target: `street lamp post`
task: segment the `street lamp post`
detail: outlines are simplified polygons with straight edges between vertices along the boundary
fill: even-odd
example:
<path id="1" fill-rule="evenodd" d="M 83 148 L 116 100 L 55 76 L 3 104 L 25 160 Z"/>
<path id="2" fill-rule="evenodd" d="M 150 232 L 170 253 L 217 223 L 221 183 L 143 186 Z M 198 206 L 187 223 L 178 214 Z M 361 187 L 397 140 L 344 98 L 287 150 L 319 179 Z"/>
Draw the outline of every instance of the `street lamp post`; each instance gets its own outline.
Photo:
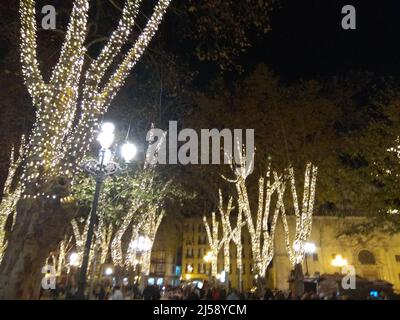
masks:
<path id="1" fill-rule="evenodd" d="M 342 272 L 342 268 L 348 265 L 348 261 L 341 256 L 343 255 L 337 254 L 334 259 L 331 260 L 331 265 L 334 267 L 338 267 L 340 271 L 340 275 Z M 339 280 L 337 283 L 337 293 L 339 296 L 340 290 Z"/>
<path id="2" fill-rule="evenodd" d="M 101 128 L 101 131 L 97 139 L 101 146 L 99 154 L 99 159 L 91 159 L 85 162 L 83 166 L 85 171 L 87 172 L 95 178 L 96 184 L 94 196 L 90 213 L 89 223 L 86 242 L 80 270 L 78 286 L 78 299 L 84 299 L 87 279 L 86 280 L 89 261 L 89 255 L 95 226 L 97 219 L 97 211 L 102 185 L 106 178 L 121 171 L 121 167 L 116 163 L 111 161 L 112 155 L 110 148 L 114 140 L 114 125 L 111 123 L 104 123 Z M 121 149 L 122 155 L 125 161 L 128 162 L 135 156 L 136 150 L 134 145 L 130 143 L 126 143 Z"/>

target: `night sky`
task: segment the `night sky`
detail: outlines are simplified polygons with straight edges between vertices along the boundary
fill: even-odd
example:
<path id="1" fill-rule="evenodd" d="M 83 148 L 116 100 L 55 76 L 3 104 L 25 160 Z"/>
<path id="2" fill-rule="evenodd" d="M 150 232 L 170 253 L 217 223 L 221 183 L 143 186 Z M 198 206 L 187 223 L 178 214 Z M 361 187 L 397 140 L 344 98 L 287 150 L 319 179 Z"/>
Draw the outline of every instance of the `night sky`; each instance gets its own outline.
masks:
<path id="1" fill-rule="evenodd" d="M 242 61 L 250 67 L 259 62 L 265 62 L 278 74 L 288 80 L 340 75 L 352 70 L 370 71 L 382 75 L 388 75 L 397 77 L 400 73 L 400 1 L 392 0 L 379 1 L 375 0 L 351 1 L 325 0 L 281 0 L 272 15 L 271 25 L 272 29 L 262 40 L 257 40 L 252 49 L 242 56 Z M 341 8 L 347 4 L 355 6 L 357 15 L 357 30 L 343 30 L 341 26 L 342 17 Z"/>

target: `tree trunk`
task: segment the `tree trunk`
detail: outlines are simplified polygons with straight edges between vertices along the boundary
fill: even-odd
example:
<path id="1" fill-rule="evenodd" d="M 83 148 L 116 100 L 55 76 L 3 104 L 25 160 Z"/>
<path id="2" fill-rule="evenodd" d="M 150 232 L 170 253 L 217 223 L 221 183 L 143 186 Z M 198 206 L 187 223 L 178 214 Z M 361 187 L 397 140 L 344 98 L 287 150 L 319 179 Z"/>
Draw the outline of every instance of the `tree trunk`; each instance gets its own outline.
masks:
<path id="1" fill-rule="evenodd" d="M 301 264 L 296 264 L 294 268 L 294 281 L 293 292 L 293 296 L 297 298 L 301 298 L 304 293 L 304 277 L 303 273 L 302 266 Z"/>
<path id="2" fill-rule="evenodd" d="M 18 201 L 17 210 L 16 222 L 8 243 L 6 251 L 0 266 L 0 299 L 38 299 L 40 291 L 42 277 L 43 279 L 42 268 L 50 252 L 55 250 L 64 237 L 69 224 L 75 213 L 75 206 L 74 202 L 66 203 L 62 204 L 59 198 L 68 195 L 68 181 L 64 178 L 58 178 L 43 186 L 42 190 L 47 194 L 52 194 L 58 196 L 54 199 L 45 197 L 29 198 L 22 198 Z"/>

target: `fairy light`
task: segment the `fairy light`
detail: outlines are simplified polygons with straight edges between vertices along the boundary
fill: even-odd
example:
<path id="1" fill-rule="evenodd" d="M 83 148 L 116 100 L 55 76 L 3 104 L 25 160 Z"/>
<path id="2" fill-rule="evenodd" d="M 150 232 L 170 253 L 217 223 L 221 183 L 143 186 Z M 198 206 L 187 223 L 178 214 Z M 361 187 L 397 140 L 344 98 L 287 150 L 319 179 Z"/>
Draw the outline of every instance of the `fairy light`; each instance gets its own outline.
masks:
<path id="1" fill-rule="evenodd" d="M 220 213 L 222 229 L 222 233 L 225 240 L 223 245 L 224 259 L 224 271 L 228 273 L 230 272 L 230 242 L 233 238 L 237 236 L 236 228 L 234 233 L 232 229 L 230 221 L 230 215 L 233 209 L 233 198 L 229 196 L 228 202 L 226 206 L 224 206 L 222 191 L 219 188 L 219 204 L 218 208 Z M 240 271 L 242 266 L 241 261 L 240 262 Z M 241 231 L 241 227 L 239 230 Z"/>
<path id="2" fill-rule="evenodd" d="M 124 234 L 125 234 L 135 215 L 142 204 L 142 202 L 136 199 L 131 206 L 128 212 L 125 217 L 124 217 L 120 226 L 117 230 L 111 243 L 111 254 L 114 265 L 124 266 L 125 261 L 123 252 L 122 247 L 122 238 Z M 136 224 L 140 229 L 140 224 L 143 223 L 143 219 Z"/>
<path id="3" fill-rule="evenodd" d="M 276 172 L 273 173 L 274 182 L 271 181 L 271 169 L 269 165 L 266 174 L 258 179 L 258 200 L 257 209 L 255 212 L 252 208 L 256 207 L 250 204 L 246 183 L 247 178 L 251 172 L 251 167 L 254 161 L 254 153 L 252 158 L 248 160 L 244 157 L 245 151 L 244 147 L 237 146 L 237 153 L 239 160 L 236 166 L 232 165 L 231 168 L 237 179 L 230 179 L 223 177 L 228 182 L 234 183 L 237 193 L 238 209 L 239 215 L 243 214 L 249 232 L 254 266 L 256 276 L 264 277 L 268 266 L 272 261 L 274 254 L 274 237 L 279 214 L 283 207 L 283 195 L 278 194 L 275 210 L 271 206 L 272 195 L 279 190 L 284 193 L 284 183 L 282 175 L 278 176 Z M 236 245 L 241 239 L 238 234 L 240 230 L 237 230 L 236 239 Z M 242 217 L 238 217 L 238 226 L 239 228 Z M 239 246 L 236 250 L 243 250 Z M 241 261 L 236 262 L 241 265 Z M 269 229 L 269 222 L 271 224 Z"/>
<path id="4" fill-rule="evenodd" d="M 36 109 L 36 120 L 29 141 L 27 159 L 21 180 L 25 199 L 36 199 L 42 197 L 68 203 L 69 199 L 59 199 L 59 194 L 50 194 L 39 191 L 40 187 L 52 177 L 60 176 L 72 179 L 79 169 L 76 164 L 82 160 L 92 140 L 100 118 L 105 112 L 130 72 L 141 56 L 155 34 L 170 3 L 170 0 L 159 0 L 145 28 L 108 81 L 100 89 L 100 84 L 117 56 L 127 42 L 139 10 L 142 0 L 126 0 L 119 24 L 98 57 L 92 62 L 84 76 L 82 71 L 86 49 L 84 45 L 88 29 L 89 0 L 75 0 L 73 6 L 64 42 L 58 62 L 53 70 L 49 81 L 45 82 L 41 73 L 37 56 L 37 33 L 35 0 L 20 0 L 21 33 L 21 61 L 24 80 Z M 79 118 L 74 126 L 77 108 L 81 110 Z"/>
<path id="5" fill-rule="evenodd" d="M 151 253 L 152 249 L 158 229 L 161 223 L 161 222 L 165 215 L 165 210 L 160 210 L 158 205 L 150 207 L 150 213 L 147 217 L 146 221 L 143 225 L 143 234 L 148 238 L 149 242 L 149 246 L 148 250 L 144 251 L 142 255 L 142 271 L 145 275 L 149 275 L 150 271 L 151 261 Z"/>
<path id="6" fill-rule="evenodd" d="M 305 245 L 311 233 L 313 216 L 313 209 L 315 198 L 316 181 L 318 168 L 309 163 L 306 166 L 304 182 L 303 199 L 301 208 L 301 212 L 299 206 L 294 175 L 294 171 L 292 167 L 289 167 L 288 172 L 288 179 L 290 183 L 296 223 L 295 224 L 295 232 L 293 244 L 290 239 L 290 232 L 284 207 L 282 207 L 282 219 L 284 230 L 284 235 L 286 247 L 288 253 L 289 259 L 293 266 L 297 264 L 301 264 L 303 262 L 305 255 Z"/>
<path id="7" fill-rule="evenodd" d="M 12 213 L 16 211 L 16 205 L 21 195 L 21 187 L 19 183 L 13 191 L 12 184 L 17 168 L 19 167 L 24 156 L 25 149 L 25 137 L 21 136 L 20 146 L 16 159 L 15 156 L 15 151 L 14 147 L 11 148 L 10 161 L 10 165 L 7 177 L 4 186 L 4 192 L 2 200 L 0 204 L 0 262 L 2 259 L 2 257 L 7 244 L 4 241 L 5 236 L 5 232 L 4 228 L 8 218 Z"/>
<path id="8" fill-rule="evenodd" d="M 148 45 L 156 33 L 164 15 L 171 1 L 169 0 L 159 0 L 152 15 L 148 21 L 146 26 L 131 49 L 128 52 L 122 62 L 103 87 L 99 88 L 100 83 L 115 57 L 128 37 L 130 28 L 134 23 L 134 21 L 140 1 L 130 1 L 126 2 L 125 9 L 117 30 L 112 36 L 97 60 L 94 62 L 93 67 L 88 70 L 85 77 L 85 86 L 83 92 L 84 99 L 81 104 L 81 115 L 76 130 L 77 133 L 69 138 L 65 148 L 65 153 L 78 158 L 85 153 L 87 146 L 91 143 L 101 115 L 107 111 L 108 107 L 115 96 L 123 85 L 130 72 L 143 54 L 145 49 Z"/>
<path id="9" fill-rule="evenodd" d="M 218 239 L 218 232 L 219 222 L 216 221 L 215 212 L 212 212 L 211 225 L 212 225 L 211 229 L 208 223 L 207 219 L 204 215 L 203 220 L 203 222 L 205 227 L 210 248 L 211 274 L 214 277 L 216 277 L 218 272 L 218 254 L 224 242 L 223 241 Z"/>

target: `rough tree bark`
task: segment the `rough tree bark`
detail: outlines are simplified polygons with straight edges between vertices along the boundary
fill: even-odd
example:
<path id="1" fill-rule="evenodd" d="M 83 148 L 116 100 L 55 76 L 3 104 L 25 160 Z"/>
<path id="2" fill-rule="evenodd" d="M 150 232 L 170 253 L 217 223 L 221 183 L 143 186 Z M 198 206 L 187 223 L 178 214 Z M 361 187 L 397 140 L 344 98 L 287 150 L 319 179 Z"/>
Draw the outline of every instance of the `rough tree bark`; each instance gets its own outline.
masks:
<path id="1" fill-rule="evenodd" d="M 40 280 L 44 275 L 41 274 L 43 265 L 50 252 L 55 250 L 59 242 L 63 239 L 70 220 L 76 211 L 73 202 L 61 205 L 59 200 L 47 199 L 42 199 L 38 200 L 29 198 L 20 200 L 17 205 L 17 215 L 14 229 L 9 240 L 7 248 L 0 269 L 0 299 L 34 299 L 38 297 L 40 290 Z M 64 179 L 58 179 L 52 182 L 48 187 L 52 189 L 58 189 L 60 197 L 68 193 L 68 187 Z"/>

